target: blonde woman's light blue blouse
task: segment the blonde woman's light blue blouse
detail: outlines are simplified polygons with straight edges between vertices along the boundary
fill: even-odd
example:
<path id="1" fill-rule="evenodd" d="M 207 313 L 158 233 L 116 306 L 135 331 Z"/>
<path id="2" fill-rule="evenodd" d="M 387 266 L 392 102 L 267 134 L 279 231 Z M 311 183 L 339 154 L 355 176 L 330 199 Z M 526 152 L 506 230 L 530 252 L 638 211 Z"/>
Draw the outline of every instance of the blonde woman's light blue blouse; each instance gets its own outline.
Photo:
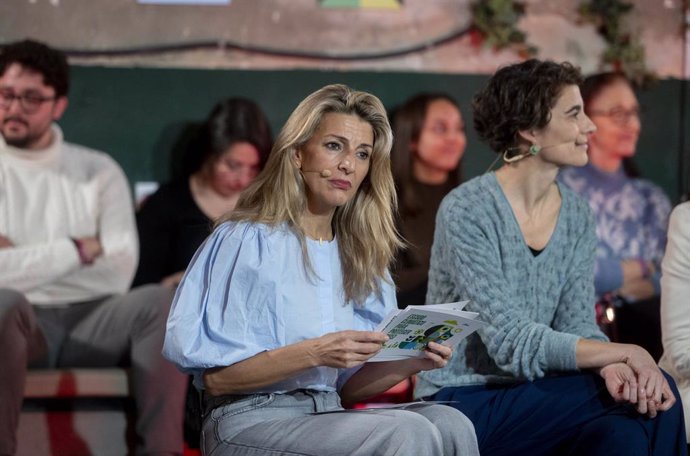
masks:
<path id="1" fill-rule="evenodd" d="M 381 282 L 381 294 L 371 294 L 361 307 L 344 300 L 341 266 L 337 241 L 323 242 L 307 239 L 307 247 L 314 273 L 310 275 L 303 264 L 301 247 L 297 237 L 285 224 L 277 227 L 245 222 L 226 222 L 218 227 L 198 250 L 177 290 L 167 324 L 163 355 L 183 371 L 194 375 L 196 386 L 202 388 L 201 374 L 208 368 L 231 365 L 263 352 L 342 330 L 373 330 L 387 314 L 396 308 L 395 291 L 389 277 Z M 324 366 L 310 369 L 298 375 L 257 391 L 278 393 L 301 389 L 335 391 L 352 372 Z"/>

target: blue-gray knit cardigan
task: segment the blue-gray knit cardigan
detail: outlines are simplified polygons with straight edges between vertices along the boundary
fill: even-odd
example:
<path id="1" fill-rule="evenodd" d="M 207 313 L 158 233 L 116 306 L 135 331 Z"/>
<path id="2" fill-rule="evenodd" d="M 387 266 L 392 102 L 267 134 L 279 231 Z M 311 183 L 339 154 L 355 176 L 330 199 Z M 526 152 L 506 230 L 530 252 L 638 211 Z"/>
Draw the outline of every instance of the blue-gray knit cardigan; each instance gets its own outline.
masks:
<path id="1" fill-rule="evenodd" d="M 444 387 L 489 383 L 504 383 L 533 379 L 559 372 L 576 370 L 575 348 L 578 338 L 608 340 L 595 323 L 593 274 L 596 240 L 594 223 L 588 204 L 563 185 L 558 183 L 562 201 L 556 227 L 545 249 L 535 257 L 525 242 L 511 207 L 493 172 L 473 179 L 458 187 L 446 196 L 438 212 L 430 268 L 426 303 L 439 303 L 470 299 L 467 310 L 476 311 L 487 325 L 460 343 L 446 368 L 419 374 L 415 396 L 422 397 L 432 394 Z"/>

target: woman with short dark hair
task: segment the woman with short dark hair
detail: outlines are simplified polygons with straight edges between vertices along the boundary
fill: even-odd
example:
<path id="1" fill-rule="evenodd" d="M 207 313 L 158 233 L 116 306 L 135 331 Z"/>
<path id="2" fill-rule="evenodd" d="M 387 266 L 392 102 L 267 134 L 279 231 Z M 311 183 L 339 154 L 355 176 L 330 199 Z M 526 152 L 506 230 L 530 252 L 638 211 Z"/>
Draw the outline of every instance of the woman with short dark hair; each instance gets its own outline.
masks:
<path id="1" fill-rule="evenodd" d="M 427 302 L 469 300 L 468 309 L 479 313 L 479 318 L 489 323 L 461 342 L 447 368 L 419 374 L 416 395 L 437 400 L 448 400 L 474 422 L 482 455 L 686 455 L 685 435 L 675 387 L 645 350 L 635 345 L 609 343 L 595 323 L 593 305 L 594 225 L 588 205 L 555 179 L 563 166 L 583 166 L 587 161 L 588 136 L 595 128 L 585 111 L 578 86 L 581 81 L 580 71 L 568 63 L 533 60 L 501 68 L 474 98 L 474 119 L 476 131 L 504 161 L 499 170 L 474 178 L 451 192 L 440 207 L 432 253 Z"/>

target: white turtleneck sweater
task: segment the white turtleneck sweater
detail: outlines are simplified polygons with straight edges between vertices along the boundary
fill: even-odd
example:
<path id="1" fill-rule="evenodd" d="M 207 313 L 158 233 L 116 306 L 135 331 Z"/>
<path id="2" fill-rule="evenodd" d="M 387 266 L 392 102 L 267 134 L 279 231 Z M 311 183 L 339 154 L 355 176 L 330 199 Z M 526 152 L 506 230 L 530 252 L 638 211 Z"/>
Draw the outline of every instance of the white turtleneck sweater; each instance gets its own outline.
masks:
<path id="1" fill-rule="evenodd" d="M 128 291 L 138 260 L 138 243 L 131 195 L 126 177 L 117 163 L 106 154 L 77 145 L 64 142 L 60 128 L 55 124 L 53 144 L 44 150 L 24 150 L 7 145 L 0 135 L 0 234 L 10 239 L 14 246 L 0 249 L 0 288 L 10 288 L 23 293 L 32 304 L 53 305 L 85 301 Z M 72 238 L 97 237 L 102 244 L 103 254 L 91 265 L 83 266 Z"/>

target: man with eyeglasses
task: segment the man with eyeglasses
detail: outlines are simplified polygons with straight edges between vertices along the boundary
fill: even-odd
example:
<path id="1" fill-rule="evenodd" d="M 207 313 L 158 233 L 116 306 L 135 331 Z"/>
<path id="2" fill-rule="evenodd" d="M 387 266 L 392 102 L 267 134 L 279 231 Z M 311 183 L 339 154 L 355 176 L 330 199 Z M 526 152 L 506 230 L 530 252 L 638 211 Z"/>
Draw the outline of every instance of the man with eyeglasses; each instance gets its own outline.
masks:
<path id="1" fill-rule="evenodd" d="M 0 47 L 0 360 L 0 455 L 13 455 L 16 450 L 16 435 L 27 367 L 101 367 L 128 364 L 137 408 L 137 454 L 174 455 L 182 452 L 182 420 L 186 378 L 162 357 L 161 352 L 166 320 L 172 298 L 171 292 L 157 285 L 128 290 L 137 264 L 138 244 L 131 197 L 127 181 L 120 167 L 106 154 L 64 141 L 62 131 L 56 124 L 68 107 L 69 69 L 65 55 L 41 43 L 27 40 Z"/>

